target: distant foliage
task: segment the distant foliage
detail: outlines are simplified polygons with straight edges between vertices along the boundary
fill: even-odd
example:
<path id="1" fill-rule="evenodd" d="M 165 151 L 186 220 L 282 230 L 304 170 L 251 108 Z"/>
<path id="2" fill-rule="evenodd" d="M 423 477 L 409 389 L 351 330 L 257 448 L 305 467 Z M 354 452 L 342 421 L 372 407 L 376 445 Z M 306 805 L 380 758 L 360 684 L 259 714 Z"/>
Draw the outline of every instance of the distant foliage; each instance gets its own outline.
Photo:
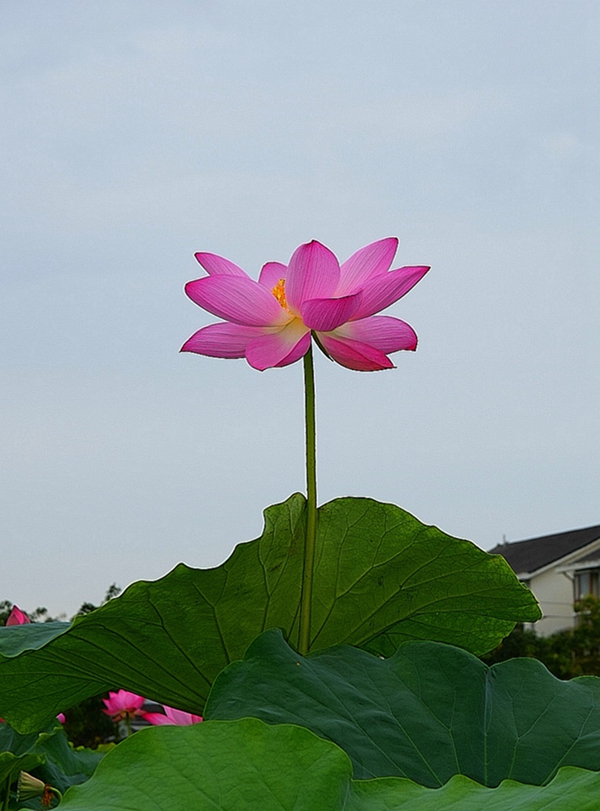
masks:
<path id="1" fill-rule="evenodd" d="M 77 747 L 82 746 L 93 749 L 97 748 L 100 744 L 104 744 L 115 740 L 115 726 L 111 719 L 103 713 L 104 704 L 101 699 L 108 694 L 103 694 L 86 699 L 82 702 L 66 711 L 64 727 L 66 734 L 73 745 Z"/>
<path id="2" fill-rule="evenodd" d="M 31 622 L 45 622 L 54 621 L 56 618 L 49 616 L 47 608 L 43 607 L 37 607 L 32 613 L 28 615 Z M 0 626 L 4 626 L 13 607 L 13 603 L 7 600 L 0 601 Z"/>
<path id="3" fill-rule="evenodd" d="M 574 628 L 558 632 L 548 637 L 538 636 L 535 632 L 518 627 L 493 651 L 480 658 L 489 665 L 517 657 L 530 657 L 542 661 L 551 672 L 560 679 L 568 679 L 584 675 L 593 675 L 600 676 L 600 599 L 590 596 L 576 603 L 577 624 Z"/>
<path id="4" fill-rule="evenodd" d="M 38 607 L 32 612 L 27 614 L 31 622 L 48 622 L 66 619 L 64 615 L 54 617 L 50 616 L 46 607 Z M 2 600 L 0 603 L 0 627 L 5 625 L 9 615 L 14 605 L 10 600 Z M 107 589 L 105 596 L 100 605 L 104 605 L 112 599 L 118 596 L 121 592 L 121 587 L 114 583 Z M 90 602 L 84 602 L 74 616 L 79 616 L 88 614 L 100 607 Z"/>
<path id="5" fill-rule="evenodd" d="M 103 605 L 107 603 L 112 599 L 118 596 L 121 592 L 121 588 L 114 582 L 107 590 L 106 594 L 100 605 Z M 77 612 L 75 616 L 80 616 L 88 614 L 100 607 L 90 602 L 84 602 Z"/>

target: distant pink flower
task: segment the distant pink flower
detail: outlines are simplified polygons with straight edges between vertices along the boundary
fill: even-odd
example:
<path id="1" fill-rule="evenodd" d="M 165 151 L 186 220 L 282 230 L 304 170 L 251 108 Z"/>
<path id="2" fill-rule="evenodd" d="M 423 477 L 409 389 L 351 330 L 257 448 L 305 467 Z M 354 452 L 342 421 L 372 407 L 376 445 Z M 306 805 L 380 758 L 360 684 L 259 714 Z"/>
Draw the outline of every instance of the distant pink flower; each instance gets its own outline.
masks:
<path id="1" fill-rule="evenodd" d="M 12 609 L 10 613 L 6 622 L 6 626 L 12 626 L 17 625 L 28 624 L 31 622 L 27 615 L 22 611 L 15 605 Z"/>
<path id="2" fill-rule="evenodd" d="M 142 696 L 124 690 L 120 690 L 116 692 L 109 692 L 109 699 L 102 699 L 106 707 L 103 712 L 112 717 L 113 721 L 118 722 L 127 718 L 131 718 L 137 715 L 142 715 L 141 711 L 145 700 Z"/>
<path id="3" fill-rule="evenodd" d="M 142 713 L 143 717 L 151 724 L 156 725 L 180 725 L 178 726 L 190 725 L 202 722 L 203 717 L 163 705 L 165 713 Z"/>
<path id="4" fill-rule="evenodd" d="M 196 258 L 209 275 L 188 283 L 184 289 L 193 302 L 226 321 L 203 327 L 184 343 L 182 351 L 223 358 L 245 358 L 252 367 L 261 370 L 289 365 L 304 356 L 309 348 L 312 334 L 327 355 L 343 366 L 360 371 L 371 371 L 394 367 L 387 354 L 401 350 L 416 350 L 417 337 L 411 326 L 395 317 L 374 315 L 400 299 L 422 278 L 429 268 L 423 265 L 389 270 L 399 242 L 394 238 L 386 238 L 370 244 L 355 253 L 341 265 L 329 249 L 316 241 L 301 245 L 293 254 L 288 265 L 277 262 L 264 264 L 257 283 L 232 261 L 211 253 L 197 253 Z"/>

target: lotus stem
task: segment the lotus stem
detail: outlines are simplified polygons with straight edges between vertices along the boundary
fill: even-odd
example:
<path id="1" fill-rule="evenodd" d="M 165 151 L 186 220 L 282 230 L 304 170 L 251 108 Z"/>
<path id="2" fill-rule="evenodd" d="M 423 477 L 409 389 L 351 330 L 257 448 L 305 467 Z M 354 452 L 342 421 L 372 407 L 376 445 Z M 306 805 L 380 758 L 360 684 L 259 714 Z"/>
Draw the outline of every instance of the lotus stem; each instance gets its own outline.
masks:
<path id="1" fill-rule="evenodd" d="M 299 652 L 304 655 L 309 651 L 310 643 L 311 613 L 314 569 L 317 517 L 316 451 L 316 415 L 314 370 L 312 345 L 303 358 L 304 372 L 305 402 L 306 471 L 307 489 L 307 513 L 302 582 L 299 631 Z"/>
<path id="2" fill-rule="evenodd" d="M 2 811 L 7 811 L 9 805 L 10 799 L 10 794 L 11 778 L 10 773 L 6 779 L 5 788 L 5 793 L 2 802 Z"/>

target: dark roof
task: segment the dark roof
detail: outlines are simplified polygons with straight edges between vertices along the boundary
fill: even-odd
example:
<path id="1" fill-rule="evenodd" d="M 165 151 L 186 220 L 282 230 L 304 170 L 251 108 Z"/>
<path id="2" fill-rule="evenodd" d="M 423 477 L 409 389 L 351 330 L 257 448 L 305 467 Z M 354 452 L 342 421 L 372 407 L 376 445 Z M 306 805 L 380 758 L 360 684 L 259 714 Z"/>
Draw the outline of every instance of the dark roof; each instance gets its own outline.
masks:
<path id="1" fill-rule="evenodd" d="M 499 554 L 503 555 L 513 570 L 518 574 L 531 573 L 580 549 L 600 538 L 600 525 L 520 541 L 500 544 L 488 551 L 492 554 Z"/>

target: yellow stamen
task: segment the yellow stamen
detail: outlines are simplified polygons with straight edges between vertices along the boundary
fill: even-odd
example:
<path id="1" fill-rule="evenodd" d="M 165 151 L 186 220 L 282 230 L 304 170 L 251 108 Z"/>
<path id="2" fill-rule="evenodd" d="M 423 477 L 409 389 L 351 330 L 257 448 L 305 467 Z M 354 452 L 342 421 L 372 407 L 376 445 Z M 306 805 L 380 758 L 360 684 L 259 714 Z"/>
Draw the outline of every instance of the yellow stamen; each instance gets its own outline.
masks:
<path id="1" fill-rule="evenodd" d="M 283 308 L 289 311 L 286 298 L 285 291 L 285 279 L 281 278 L 277 283 L 272 289 L 272 293 L 277 300 Z"/>

